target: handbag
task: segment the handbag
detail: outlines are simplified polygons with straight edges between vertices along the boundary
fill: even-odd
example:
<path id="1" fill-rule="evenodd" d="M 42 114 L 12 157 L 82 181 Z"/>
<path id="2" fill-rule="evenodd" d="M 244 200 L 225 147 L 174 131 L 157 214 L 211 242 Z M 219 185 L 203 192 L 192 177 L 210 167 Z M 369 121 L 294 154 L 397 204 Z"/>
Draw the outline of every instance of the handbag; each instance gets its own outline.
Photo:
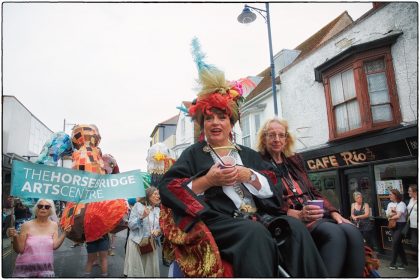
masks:
<path id="1" fill-rule="evenodd" d="M 401 233 L 403 236 L 407 236 L 410 230 L 410 223 L 409 221 L 407 222 L 406 223 L 401 231 Z"/>
<path id="2" fill-rule="evenodd" d="M 407 217 L 407 221 L 402 230 L 401 229 L 401 233 L 403 236 L 407 236 L 410 230 L 410 218 L 409 220 L 411 213 L 412 209 L 413 211 L 414 206 L 413 206 L 410 211 Z"/>
<path id="3" fill-rule="evenodd" d="M 139 250 L 141 255 L 147 254 L 152 252 L 156 249 L 155 242 L 154 238 L 151 236 L 147 237 L 143 237 L 139 244 L 138 245 L 138 250 Z M 154 224 L 154 218 L 153 221 L 153 225 L 151 228 L 150 225 L 150 220 L 147 216 L 147 218 L 149 225 L 150 230 L 154 229 L 153 228 Z"/>
<path id="4" fill-rule="evenodd" d="M 147 254 L 152 252 L 156 249 L 155 242 L 153 238 L 154 237 L 148 236 L 150 237 L 146 237 L 142 238 L 142 239 L 138 245 L 138 250 L 139 250 L 141 255 Z"/>
<path id="5" fill-rule="evenodd" d="M 395 219 L 392 219 L 388 220 L 388 227 L 389 229 L 393 229 L 396 228 L 396 221 Z"/>

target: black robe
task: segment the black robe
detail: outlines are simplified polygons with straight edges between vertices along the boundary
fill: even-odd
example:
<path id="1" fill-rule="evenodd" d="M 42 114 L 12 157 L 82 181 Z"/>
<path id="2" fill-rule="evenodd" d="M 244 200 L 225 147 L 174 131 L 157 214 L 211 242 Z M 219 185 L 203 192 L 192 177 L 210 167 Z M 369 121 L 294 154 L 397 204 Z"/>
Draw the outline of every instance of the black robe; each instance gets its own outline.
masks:
<path id="1" fill-rule="evenodd" d="M 215 186 L 205 191 L 204 195 L 197 196 L 187 185 L 194 179 L 206 174 L 214 162 L 209 152 L 205 152 L 202 148 L 208 144 L 204 141 L 195 144 L 186 149 L 162 179 L 159 188 L 162 204 L 173 210 L 175 222 L 183 231 L 189 231 L 196 221 L 201 220 L 205 223 L 212 233 L 223 259 L 232 263 L 235 277 L 272 277 L 276 276 L 279 255 L 277 245 L 270 232 L 260 223 L 245 219 L 233 218 L 233 212 L 238 209 L 231 200 L 223 191 L 222 187 Z M 259 215 L 268 214 L 274 216 L 280 216 L 289 224 L 292 232 L 281 249 L 284 248 L 291 251 L 282 253 L 287 271 L 294 277 L 326 277 L 325 268 L 307 231 L 304 227 L 290 219 L 282 209 L 281 202 L 276 194 L 271 198 L 261 199 L 253 196 Z M 246 147 L 240 146 L 239 154 L 244 166 L 252 169 L 267 176 L 271 190 L 275 190 L 272 179 L 274 181 L 273 167 L 262 159 L 258 153 Z"/>

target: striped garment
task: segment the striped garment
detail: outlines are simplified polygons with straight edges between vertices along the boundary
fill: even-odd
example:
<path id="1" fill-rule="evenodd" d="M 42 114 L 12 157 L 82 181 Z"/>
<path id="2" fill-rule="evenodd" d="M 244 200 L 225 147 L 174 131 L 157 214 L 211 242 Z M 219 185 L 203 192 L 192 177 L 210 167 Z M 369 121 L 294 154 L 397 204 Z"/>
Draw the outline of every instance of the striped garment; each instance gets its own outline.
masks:
<path id="1" fill-rule="evenodd" d="M 25 248 L 23 253 L 18 255 L 16 259 L 15 268 L 13 273 L 13 277 L 54 277 L 53 256 L 53 236 L 34 236 L 28 234 L 26 241 Z"/>

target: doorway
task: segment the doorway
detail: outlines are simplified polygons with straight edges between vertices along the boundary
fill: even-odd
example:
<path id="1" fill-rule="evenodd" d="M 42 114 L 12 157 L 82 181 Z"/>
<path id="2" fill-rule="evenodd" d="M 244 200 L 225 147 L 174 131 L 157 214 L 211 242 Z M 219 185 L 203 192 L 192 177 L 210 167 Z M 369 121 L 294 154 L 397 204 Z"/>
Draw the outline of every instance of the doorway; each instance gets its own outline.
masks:
<path id="1" fill-rule="evenodd" d="M 348 169 L 344 171 L 344 182 L 346 186 L 347 194 L 347 198 L 345 198 L 347 206 L 345 213 L 350 217 L 350 205 L 354 202 L 353 195 L 355 191 L 362 193 L 364 203 L 365 202 L 369 204 L 371 210 L 370 213 L 371 217 L 375 205 L 374 192 L 375 187 L 371 178 L 369 171 L 369 167 L 363 167 L 359 168 Z"/>

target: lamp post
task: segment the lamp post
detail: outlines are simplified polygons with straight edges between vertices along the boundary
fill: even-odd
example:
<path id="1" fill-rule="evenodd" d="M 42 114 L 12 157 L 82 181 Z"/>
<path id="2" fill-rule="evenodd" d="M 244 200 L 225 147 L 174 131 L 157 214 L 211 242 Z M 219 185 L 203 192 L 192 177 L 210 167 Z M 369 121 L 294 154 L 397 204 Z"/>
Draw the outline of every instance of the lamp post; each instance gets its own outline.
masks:
<path id="1" fill-rule="evenodd" d="M 278 116 L 277 97 L 276 93 L 275 72 L 275 68 L 273 55 L 272 44 L 271 31 L 270 20 L 269 3 L 265 3 L 266 7 L 266 10 L 261 9 L 257 8 L 247 5 L 244 6 L 242 13 L 238 16 L 237 20 L 241 23 L 247 24 L 253 22 L 256 18 L 256 14 L 251 11 L 253 10 L 258 13 L 265 19 L 267 26 L 269 44 L 270 62 L 271 71 L 272 87 L 272 91 L 274 106 L 274 112 L 276 116 Z"/>
<path id="2" fill-rule="evenodd" d="M 66 127 L 70 125 L 74 125 L 73 126 L 77 124 L 73 123 L 66 123 L 66 119 L 64 117 L 63 131 L 64 133 L 66 131 Z"/>

